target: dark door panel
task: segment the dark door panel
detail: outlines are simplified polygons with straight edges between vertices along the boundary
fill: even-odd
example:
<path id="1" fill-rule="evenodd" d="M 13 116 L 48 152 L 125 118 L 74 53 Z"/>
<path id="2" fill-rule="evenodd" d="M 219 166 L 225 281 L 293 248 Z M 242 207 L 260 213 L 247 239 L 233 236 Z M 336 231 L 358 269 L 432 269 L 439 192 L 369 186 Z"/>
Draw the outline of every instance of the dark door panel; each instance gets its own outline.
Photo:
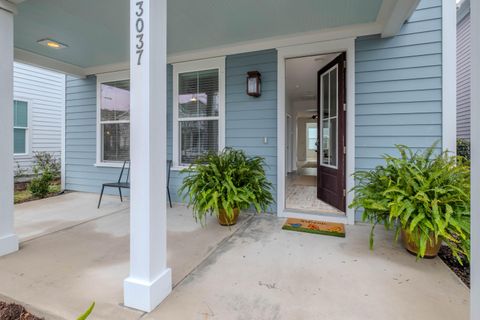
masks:
<path id="1" fill-rule="evenodd" d="M 317 121 L 318 133 L 317 160 L 317 198 L 343 211 L 346 211 L 345 194 L 345 156 L 344 149 L 345 147 L 346 113 L 344 109 L 345 99 L 345 79 L 346 57 L 345 53 L 343 53 L 318 72 L 317 85 L 318 90 L 317 109 L 318 114 Z"/>

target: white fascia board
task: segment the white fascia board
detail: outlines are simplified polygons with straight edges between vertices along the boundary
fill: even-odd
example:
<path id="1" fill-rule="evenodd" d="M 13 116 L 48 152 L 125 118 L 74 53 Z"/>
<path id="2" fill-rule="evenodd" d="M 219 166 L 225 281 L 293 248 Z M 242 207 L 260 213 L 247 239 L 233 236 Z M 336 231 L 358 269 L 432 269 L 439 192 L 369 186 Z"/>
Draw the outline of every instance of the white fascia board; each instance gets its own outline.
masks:
<path id="1" fill-rule="evenodd" d="M 4 0 L 0 0 L 0 9 L 2 9 L 13 14 L 17 14 L 18 12 L 16 4 L 11 1 Z"/>
<path id="2" fill-rule="evenodd" d="M 377 22 L 381 24 L 383 28 L 380 35 L 384 38 L 393 36 L 397 35 L 401 28 L 405 22 L 410 17 L 417 7 L 420 1 L 421 0 L 384 0 L 383 2 L 377 18 Z"/>
<path id="3" fill-rule="evenodd" d="M 77 76 L 83 78 L 87 76 L 84 68 L 71 64 L 66 63 L 55 59 L 44 56 L 21 49 L 15 48 L 14 51 L 14 57 L 15 61 L 36 66 L 71 75 Z"/>

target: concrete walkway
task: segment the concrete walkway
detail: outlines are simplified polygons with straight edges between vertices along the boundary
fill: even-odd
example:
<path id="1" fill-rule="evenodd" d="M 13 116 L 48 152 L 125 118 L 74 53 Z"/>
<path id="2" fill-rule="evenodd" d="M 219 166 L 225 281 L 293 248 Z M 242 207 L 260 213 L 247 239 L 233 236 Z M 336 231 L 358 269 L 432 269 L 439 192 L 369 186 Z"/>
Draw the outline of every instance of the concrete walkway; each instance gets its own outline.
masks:
<path id="1" fill-rule="evenodd" d="M 418 261 L 398 246 L 393 246 L 391 237 L 378 228 L 375 252 L 368 249 L 369 226 L 361 225 L 348 227 L 346 239 L 285 231 L 281 230 L 283 219 L 265 215 L 252 218 L 246 215 L 234 229 L 223 228 L 210 219 L 206 230 L 194 223 L 190 210 L 178 206 L 168 212 L 168 264 L 172 267 L 175 286 L 173 293 L 152 313 L 146 314 L 122 307 L 122 282 L 128 273 L 128 210 L 116 210 L 115 198 L 108 198 L 112 203 L 111 213 L 105 211 L 92 219 L 86 220 L 79 219 L 77 224 L 68 218 L 69 226 L 61 230 L 32 236 L 33 230 L 24 224 L 26 215 L 41 212 L 44 205 L 56 208 L 52 203 L 63 199 L 44 199 L 22 213 L 24 235 L 19 236 L 31 239 L 23 242 L 21 251 L 0 259 L 0 294 L 30 305 L 35 310 L 72 320 L 94 300 L 98 304 L 91 319 L 236 319 L 240 320 L 327 319 L 377 319 L 468 320 L 469 291 L 460 281 L 439 259 Z M 96 201 L 96 195 L 74 194 L 69 197 L 84 197 L 85 204 Z M 59 228 L 64 224 L 47 215 L 45 219 Z M 82 208 L 78 208 L 77 215 L 69 213 L 82 218 Z M 39 217 L 34 223 L 41 225 Z"/>
<path id="2" fill-rule="evenodd" d="M 129 213 L 127 207 L 128 203 L 121 204 L 118 197 L 105 196 L 101 210 L 96 209 L 98 195 L 83 193 L 69 193 L 62 196 L 31 202 L 16 206 L 16 226 L 20 239 L 24 239 L 19 252 L 0 258 L 0 295 L 27 305 L 48 319 L 57 316 L 61 319 L 75 319 L 95 300 L 96 306 L 92 319 L 139 319 L 144 313 L 123 307 L 123 280 L 128 276 L 129 264 Z M 215 250 L 219 243 L 231 235 L 250 217 L 244 215 L 237 226 L 230 228 L 221 227 L 213 218 L 209 218 L 206 229 L 196 224 L 191 212 L 185 207 L 178 205 L 168 211 L 168 264 L 172 269 L 174 286 L 184 278 L 210 254 Z"/>

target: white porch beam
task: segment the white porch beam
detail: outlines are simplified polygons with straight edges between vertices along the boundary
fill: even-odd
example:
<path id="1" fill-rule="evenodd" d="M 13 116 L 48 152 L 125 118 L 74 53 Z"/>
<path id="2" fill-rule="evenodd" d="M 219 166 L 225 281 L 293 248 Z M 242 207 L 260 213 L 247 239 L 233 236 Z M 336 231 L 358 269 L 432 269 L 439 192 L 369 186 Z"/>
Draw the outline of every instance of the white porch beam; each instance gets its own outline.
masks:
<path id="1" fill-rule="evenodd" d="M 470 319 L 475 320 L 480 319 L 480 215 L 480 199 L 478 196 L 480 193 L 480 101 L 480 38 L 475 31 L 480 29 L 480 1 L 471 1 L 471 28 L 472 32 L 471 43 L 471 137 L 471 226 L 471 289 L 470 294 L 471 298 L 470 303 L 471 308 Z"/>
<path id="2" fill-rule="evenodd" d="M 74 65 L 57 60 L 21 49 L 15 48 L 14 51 L 14 57 L 15 61 L 21 62 L 27 64 L 47 69 L 58 72 L 63 73 L 82 78 L 84 78 L 89 74 L 86 73 L 84 68 Z"/>
<path id="3" fill-rule="evenodd" d="M 8 254 L 18 250 L 18 240 L 14 230 L 14 223 L 13 188 L 14 184 L 13 173 L 13 12 L 0 9 L 0 256 Z"/>
<path id="4" fill-rule="evenodd" d="M 421 0 L 384 0 L 381 8 L 378 15 L 377 22 L 382 25 L 383 25 L 383 29 L 381 33 L 382 38 L 388 37 L 395 36 L 401 29 L 404 23 L 411 15 L 418 5 Z"/>
<path id="5" fill-rule="evenodd" d="M 166 105 L 167 43 L 167 0 L 130 0 L 130 38 L 131 114 L 130 130 L 131 134 L 131 171 L 130 238 L 130 274 L 124 283 L 124 302 L 126 306 L 149 312 L 168 296 L 172 289 L 171 270 L 167 268 L 166 235 L 166 217 L 167 209 L 166 194 L 167 112 Z"/>

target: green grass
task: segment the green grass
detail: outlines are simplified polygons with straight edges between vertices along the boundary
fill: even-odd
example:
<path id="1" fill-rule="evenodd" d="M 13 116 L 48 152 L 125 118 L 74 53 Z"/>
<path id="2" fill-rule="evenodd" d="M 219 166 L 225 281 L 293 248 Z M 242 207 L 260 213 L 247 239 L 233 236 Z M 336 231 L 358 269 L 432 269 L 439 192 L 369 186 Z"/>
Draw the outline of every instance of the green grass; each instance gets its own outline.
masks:
<path id="1" fill-rule="evenodd" d="M 34 197 L 33 197 L 30 191 L 27 189 L 28 190 L 19 191 L 15 191 L 14 196 L 14 203 L 17 204 L 29 201 L 36 200 L 38 199 Z M 56 195 L 57 194 L 61 191 L 61 187 L 60 184 L 54 184 L 49 187 L 50 194 L 46 197 L 51 197 Z"/>

